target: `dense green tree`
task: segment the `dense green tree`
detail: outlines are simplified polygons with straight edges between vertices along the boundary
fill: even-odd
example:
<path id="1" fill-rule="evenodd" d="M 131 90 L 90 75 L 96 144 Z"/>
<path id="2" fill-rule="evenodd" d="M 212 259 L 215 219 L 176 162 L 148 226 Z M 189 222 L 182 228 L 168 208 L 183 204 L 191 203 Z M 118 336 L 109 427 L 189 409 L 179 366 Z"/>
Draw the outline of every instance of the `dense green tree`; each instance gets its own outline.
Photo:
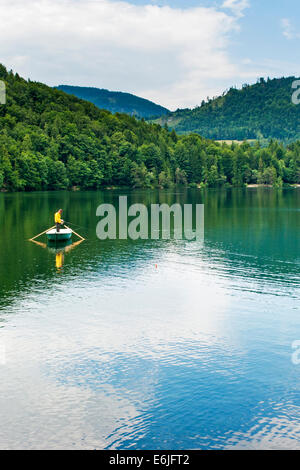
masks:
<path id="1" fill-rule="evenodd" d="M 139 117 L 147 117 L 160 116 L 169 112 L 169 110 L 150 101 L 128 93 L 120 92 L 115 92 L 104 89 L 93 88 L 89 87 L 80 87 L 64 85 L 61 85 L 57 88 L 65 92 L 91 102 L 101 109 L 106 109 L 112 112 L 127 113 Z"/>
<path id="2" fill-rule="evenodd" d="M 185 171 L 180 169 L 181 168 L 176 168 L 175 175 L 175 181 L 176 185 L 187 185 L 187 180 L 186 173 Z"/>
<path id="3" fill-rule="evenodd" d="M 270 184 L 277 187 L 287 184 L 300 184 L 300 141 L 285 146 L 273 139 L 266 147 L 257 142 L 252 146 L 247 142 L 230 144 L 214 142 L 195 134 L 179 136 L 167 127 L 149 123 L 124 114 L 112 114 L 91 104 L 39 83 L 24 80 L 0 66 L 0 79 L 5 80 L 7 91 L 7 104 L 0 106 L 0 189 L 8 191 L 56 190 L 73 188 L 93 189 L 111 186 L 123 186 L 143 188 L 170 187 L 174 184 L 197 187 L 243 186 L 248 183 Z"/>
<path id="4" fill-rule="evenodd" d="M 289 77 L 264 81 L 259 80 L 256 84 L 243 86 L 240 90 L 232 88 L 218 97 L 202 102 L 201 106 L 193 109 L 180 109 L 156 120 L 162 124 L 167 122 L 167 126 L 180 134 L 197 133 L 207 138 L 219 140 L 268 139 L 273 138 L 287 142 L 295 141 L 300 138 L 300 106 L 292 103 L 292 84 L 297 78 Z M 276 143 L 279 154 L 276 158 L 282 158 L 282 149 Z"/>

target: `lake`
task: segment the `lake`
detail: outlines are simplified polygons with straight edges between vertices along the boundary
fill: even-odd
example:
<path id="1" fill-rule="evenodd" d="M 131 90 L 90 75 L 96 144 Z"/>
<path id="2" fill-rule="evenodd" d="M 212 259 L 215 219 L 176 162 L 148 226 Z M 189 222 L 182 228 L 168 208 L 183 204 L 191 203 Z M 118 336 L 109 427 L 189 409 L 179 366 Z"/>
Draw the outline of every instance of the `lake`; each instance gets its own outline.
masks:
<path id="1" fill-rule="evenodd" d="M 0 443 L 1 449 L 53 449 L 58 448 L 93 449 L 300 449 L 300 367 L 291 344 L 300 339 L 299 267 L 300 189 L 280 190 L 257 188 L 208 191 L 177 189 L 161 191 L 51 192 L 0 194 L 1 233 L 0 238 Z M 96 207 L 104 202 L 116 203 L 119 196 L 127 194 L 130 202 L 151 203 L 201 203 L 205 205 L 205 243 L 185 240 L 99 240 L 96 235 Z M 64 216 L 86 240 L 71 249 L 62 250 L 32 243 L 27 240 L 53 224 L 53 214 L 60 207 L 64 208 Z"/>

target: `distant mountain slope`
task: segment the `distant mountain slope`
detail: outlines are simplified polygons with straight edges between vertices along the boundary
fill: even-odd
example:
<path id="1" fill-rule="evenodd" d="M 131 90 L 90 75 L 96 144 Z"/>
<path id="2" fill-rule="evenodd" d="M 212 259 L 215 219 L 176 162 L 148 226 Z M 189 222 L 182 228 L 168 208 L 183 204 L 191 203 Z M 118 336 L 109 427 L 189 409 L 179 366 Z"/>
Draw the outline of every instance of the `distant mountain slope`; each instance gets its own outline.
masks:
<path id="1" fill-rule="evenodd" d="M 169 127 L 174 128 L 177 132 L 182 134 L 194 132 L 211 139 L 222 140 L 264 139 L 275 138 L 285 141 L 294 141 L 300 138 L 300 105 L 292 104 L 292 95 L 294 91 L 291 86 L 296 77 L 267 80 L 262 79 L 254 85 L 244 85 L 242 89 L 232 88 L 221 96 L 213 99 L 192 110 L 188 109 L 179 110 L 160 120 L 161 125 L 167 123 Z"/>
<path id="2" fill-rule="evenodd" d="M 108 110 L 99 109 L 93 104 L 42 84 L 25 80 L 0 64 L 0 80 L 4 82 L 6 91 L 6 103 L 0 106 L 0 191 L 29 191 L 36 190 L 95 189 L 111 187 L 150 188 L 171 188 L 175 185 L 189 185 L 194 188 L 244 186 L 248 184 L 267 184 L 277 186 L 300 184 L 300 141 L 287 146 L 272 140 L 265 149 L 258 141 L 252 146 L 248 143 L 226 145 L 211 141 L 195 134 L 179 136 L 174 131 L 170 132 L 164 127 L 121 113 L 111 114 Z"/>
<path id="3" fill-rule="evenodd" d="M 148 100 L 139 97 L 132 94 L 120 92 L 115 92 L 104 89 L 93 88 L 89 87 L 82 87 L 63 85 L 61 85 L 55 88 L 77 97 L 91 102 L 101 109 L 106 109 L 113 113 L 119 112 L 129 114 L 141 118 L 147 118 L 161 116 L 169 112 L 169 110 Z"/>

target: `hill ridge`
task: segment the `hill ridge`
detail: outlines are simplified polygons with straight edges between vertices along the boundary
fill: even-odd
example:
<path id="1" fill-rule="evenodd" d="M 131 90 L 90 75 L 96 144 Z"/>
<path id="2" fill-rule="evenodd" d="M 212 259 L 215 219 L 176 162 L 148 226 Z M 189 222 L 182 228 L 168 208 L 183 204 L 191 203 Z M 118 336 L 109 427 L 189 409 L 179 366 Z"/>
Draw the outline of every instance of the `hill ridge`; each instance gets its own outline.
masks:
<path id="1" fill-rule="evenodd" d="M 84 100 L 91 102 L 101 109 L 105 109 L 113 113 L 119 112 L 133 115 L 139 118 L 151 118 L 164 115 L 170 112 L 168 109 L 149 100 L 130 93 L 119 91 L 111 91 L 105 88 L 89 87 L 85 87 L 70 85 L 57 85 L 56 89 L 60 90 Z"/>
<path id="2" fill-rule="evenodd" d="M 38 82 L 27 81 L 0 64 L 0 79 L 6 83 L 6 104 L 0 106 L 0 191 L 58 190 L 63 189 L 97 189 L 110 187 L 145 188 L 171 188 L 175 185 L 189 186 L 193 188 L 242 187 L 248 184 L 266 184 L 278 187 L 300 183 L 300 141 L 286 146 L 273 140 L 264 149 L 258 141 L 252 146 L 248 143 L 227 145 L 218 143 L 195 134 L 180 136 L 164 127 L 127 115 L 99 109 L 93 104 Z"/>
<path id="3" fill-rule="evenodd" d="M 288 142 L 300 139 L 300 105 L 293 104 L 292 96 L 295 91 L 292 87 L 292 83 L 298 78 L 291 76 L 282 78 L 266 79 L 262 78 L 255 84 L 245 84 L 240 88 L 232 87 L 219 96 L 202 103 L 202 105 L 193 109 L 179 109 L 156 121 L 162 124 L 166 124 L 180 134 L 197 133 L 207 138 L 219 140 L 269 139 L 273 138 Z"/>

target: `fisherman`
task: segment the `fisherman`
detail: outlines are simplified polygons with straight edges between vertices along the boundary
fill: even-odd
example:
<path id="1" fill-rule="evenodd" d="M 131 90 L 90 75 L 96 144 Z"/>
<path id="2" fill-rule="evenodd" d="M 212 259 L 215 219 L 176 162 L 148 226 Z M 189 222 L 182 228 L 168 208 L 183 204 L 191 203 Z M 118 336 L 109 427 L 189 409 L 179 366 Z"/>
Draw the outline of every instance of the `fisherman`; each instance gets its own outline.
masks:
<path id="1" fill-rule="evenodd" d="M 55 213 L 54 220 L 55 218 L 56 230 L 58 232 L 60 232 L 61 227 L 64 223 L 64 222 L 61 218 L 61 216 L 63 211 L 64 210 L 60 209 Z"/>

